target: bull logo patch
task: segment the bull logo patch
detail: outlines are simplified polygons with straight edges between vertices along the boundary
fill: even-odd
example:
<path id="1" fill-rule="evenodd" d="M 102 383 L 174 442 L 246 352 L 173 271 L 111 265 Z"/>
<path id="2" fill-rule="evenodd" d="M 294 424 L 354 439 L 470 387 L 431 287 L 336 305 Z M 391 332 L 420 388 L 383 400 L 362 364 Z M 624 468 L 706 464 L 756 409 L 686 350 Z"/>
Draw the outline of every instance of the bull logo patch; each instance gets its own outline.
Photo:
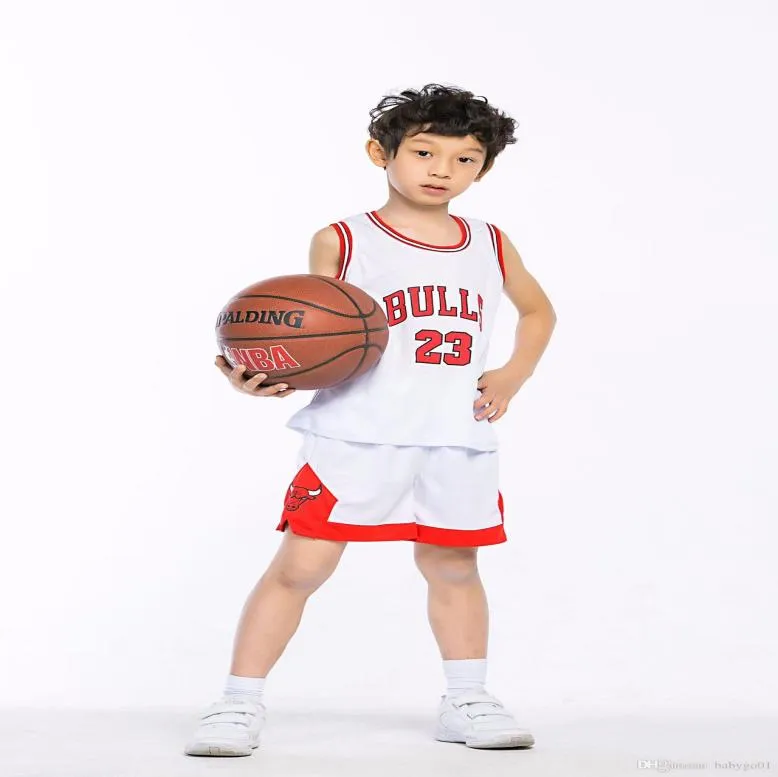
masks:
<path id="1" fill-rule="evenodd" d="M 313 519 L 326 521 L 331 511 L 338 500 L 322 482 L 317 473 L 306 463 L 299 470 L 286 492 L 284 504 L 285 511 L 296 513 L 298 521 L 303 516 L 308 520 Z"/>
<path id="2" fill-rule="evenodd" d="M 284 505 L 285 509 L 289 511 L 297 511 L 306 501 L 314 499 L 322 493 L 322 488 L 320 482 L 318 489 L 312 490 L 303 486 L 296 485 L 292 483 L 289 488 Z"/>

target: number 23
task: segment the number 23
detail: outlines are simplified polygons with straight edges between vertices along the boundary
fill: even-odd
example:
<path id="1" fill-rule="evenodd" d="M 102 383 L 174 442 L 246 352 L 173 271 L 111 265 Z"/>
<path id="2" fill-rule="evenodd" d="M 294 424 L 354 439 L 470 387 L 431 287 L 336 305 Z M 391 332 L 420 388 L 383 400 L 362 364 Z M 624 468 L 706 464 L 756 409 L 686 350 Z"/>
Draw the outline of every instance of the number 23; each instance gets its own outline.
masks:
<path id="1" fill-rule="evenodd" d="M 442 361 L 450 365 L 465 365 L 471 363 L 472 353 L 472 336 L 465 332 L 448 332 L 444 337 L 442 333 L 436 330 L 427 329 L 418 331 L 415 336 L 416 341 L 423 341 L 416 351 L 416 363 L 438 364 Z M 442 345 L 444 338 L 447 343 L 453 343 L 453 352 L 443 353 L 435 352 L 435 349 Z"/>

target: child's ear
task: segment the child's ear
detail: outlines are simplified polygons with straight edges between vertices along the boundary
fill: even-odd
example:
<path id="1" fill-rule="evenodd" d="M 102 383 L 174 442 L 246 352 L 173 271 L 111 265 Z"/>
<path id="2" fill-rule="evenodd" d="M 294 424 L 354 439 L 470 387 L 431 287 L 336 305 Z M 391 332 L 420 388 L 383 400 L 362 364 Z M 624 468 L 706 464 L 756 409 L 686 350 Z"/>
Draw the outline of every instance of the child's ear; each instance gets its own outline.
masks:
<path id="1" fill-rule="evenodd" d="M 380 144 L 374 138 L 370 138 L 366 143 L 365 148 L 368 155 L 373 163 L 380 167 L 385 169 L 388 161 L 384 151 Z"/>

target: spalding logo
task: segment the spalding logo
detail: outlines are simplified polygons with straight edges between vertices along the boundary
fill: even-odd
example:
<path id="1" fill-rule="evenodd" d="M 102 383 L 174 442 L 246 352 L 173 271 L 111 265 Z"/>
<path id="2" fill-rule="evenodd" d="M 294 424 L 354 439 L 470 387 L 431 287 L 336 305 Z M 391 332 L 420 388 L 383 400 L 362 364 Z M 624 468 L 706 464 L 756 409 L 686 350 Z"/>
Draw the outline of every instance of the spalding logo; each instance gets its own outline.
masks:
<path id="1" fill-rule="evenodd" d="M 232 323 L 254 323 L 280 325 L 284 325 L 294 328 L 302 329 L 305 310 L 286 311 L 282 310 L 236 310 L 227 312 L 220 312 L 217 320 L 216 327 Z"/>
<path id="2" fill-rule="evenodd" d="M 248 369 L 263 372 L 267 372 L 271 370 L 282 370 L 300 367 L 300 363 L 289 353 L 283 345 L 270 345 L 265 348 L 245 348 L 231 347 L 224 345 L 223 350 L 224 357 L 233 367 L 243 363 Z"/>

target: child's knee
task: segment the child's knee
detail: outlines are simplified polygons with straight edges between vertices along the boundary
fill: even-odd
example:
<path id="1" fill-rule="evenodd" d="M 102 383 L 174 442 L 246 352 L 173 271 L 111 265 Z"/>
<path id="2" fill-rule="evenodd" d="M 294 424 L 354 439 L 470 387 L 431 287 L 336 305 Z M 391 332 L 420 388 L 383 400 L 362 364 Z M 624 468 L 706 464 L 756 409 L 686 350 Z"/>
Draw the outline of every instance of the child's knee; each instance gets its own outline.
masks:
<path id="1" fill-rule="evenodd" d="M 275 561 L 270 570 L 274 579 L 285 588 L 292 590 L 311 593 L 323 584 L 334 573 L 346 544 L 295 537 L 289 539 L 283 551 Z"/>
<path id="2" fill-rule="evenodd" d="M 477 548 L 452 548 L 426 545 L 417 545 L 415 551 L 415 560 L 418 568 L 429 582 L 442 582 L 455 584 L 471 582 L 478 577 L 477 556 Z"/>
<path id="3" fill-rule="evenodd" d="M 318 589 L 327 579 L 331 573 L 331 569 L 320 567 L 312 567 L 296 564 L 285 564 L 277 569 L 274 576 L 277 583 L 286 589 L 311 593 Z"/>

